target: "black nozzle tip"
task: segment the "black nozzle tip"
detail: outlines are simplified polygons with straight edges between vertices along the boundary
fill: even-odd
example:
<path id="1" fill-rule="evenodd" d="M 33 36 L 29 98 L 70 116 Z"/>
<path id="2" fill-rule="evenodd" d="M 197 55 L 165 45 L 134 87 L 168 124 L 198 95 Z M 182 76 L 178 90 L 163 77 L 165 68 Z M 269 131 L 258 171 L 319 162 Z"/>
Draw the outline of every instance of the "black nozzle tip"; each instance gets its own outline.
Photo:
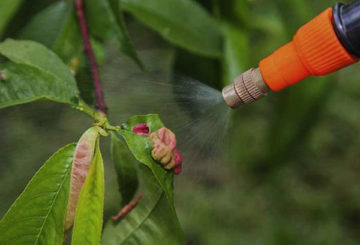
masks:
<path id="1" fill-rule="evenodd" d="M 333 8 L 333 15 L 332 20 L 335 32 L 339 40 L 347 51 L 351 54 L 357 57 L 360 57 L 360 0 L 357 0 L 350 4 L 346 5 L 339 3 L 335 4 Z"/>

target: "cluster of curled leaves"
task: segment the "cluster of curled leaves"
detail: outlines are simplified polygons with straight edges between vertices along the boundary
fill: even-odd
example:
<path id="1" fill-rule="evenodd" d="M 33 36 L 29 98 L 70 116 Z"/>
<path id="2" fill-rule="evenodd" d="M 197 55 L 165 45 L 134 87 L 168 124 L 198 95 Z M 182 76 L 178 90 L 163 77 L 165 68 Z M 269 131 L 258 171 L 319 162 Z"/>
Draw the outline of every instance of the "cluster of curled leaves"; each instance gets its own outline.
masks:
<path id="1" fill-rule="evenodd" d="M 77 142 L 66 145 L 51 156 L 33 177 L 19 197 L 0 221 L 0 244 L 63 244 L 65 240 L 70 240 L 73 245 L 95 244 L 185 244 L 184 235 L 175 212 L 173 196 L 173 182 L 174 174 L 180 174 L 182 158 L 176 147 L 175 135 L 163 125 L 157 114 L 130 117 L 128 121 L 118 126 L 111 125 L 106 116 L 92 109 L 94 104 L 94 88 L 89 79 L 84 79 L 84 74 L 89 72 L 87 62 L 73 0 L 59 0 L 38 12 L 16 33 L 12 33 L 11 20 L 20 10 L 30 6 L 27 0 L 0 0 L 0 39 L 10 36 L 16 39 L 7 39 L 0 43 L 0 109 L 39 100 L 47 100 L 68 105 L 74 109 L 91 117 L 88 128 Z M 193 0 L 83 0 L 92 44 L 98 65 L 104 65 L 104 49 L 106 42 L 116 41 L 121 51 L 135 62 L 141 70 L 145 67 L 137 54 L 130 39 L 122 14 L 122 8 L 159 33 L 172 44 L 203 56 L 221 57 L 221 34 L 214 20 Z M 111 138 L 111 154 L 118 179 L 119 191 L 123 200 L 119 205 L 119 212 L 103 224 L 104 188 L 104 170 L 99 141 L 104 138 Z M 193 14 L 187 14 L 190 8 Z"/>
<path id="2" fill-rule="evenodd" d="M 85 131 L 77 143 L 72 143 L 63 147 L 51 156 L 33 177 L 19 197 L 0 221 L 0 244 L 61 244 L 71 235 L 72 244 L 157 244 L 158 238 L 166 244 L 183 244 L 184 237 L 175 212 L 173 200 L 173 175 L 181 171 L 181 155 L 177 152 L 175 135 L 163 125 L 158 115 L 154 114 L 132 117 L 120 126 L 112 126 L 104 115 L 93 110 L 80 98 L 76 83 L 70 69 L 51 51 L 42 45 L 31 41 L 22 41 L 8 40 L 0 44 L 0 54 L 8 59 L 0 65 L 1 76 L 0 81 L 0 108 L 42 99 L 46 99 L 67 104 L 92 116 L 94 123 L 89 129 Z M 111 153 L 118 176 L 119 189 L 123 200 L 119 205 L 120 212 L 103 226 L 104 184 L 104 169 L 99 140 L 108 136 L 111 140 Z"/>

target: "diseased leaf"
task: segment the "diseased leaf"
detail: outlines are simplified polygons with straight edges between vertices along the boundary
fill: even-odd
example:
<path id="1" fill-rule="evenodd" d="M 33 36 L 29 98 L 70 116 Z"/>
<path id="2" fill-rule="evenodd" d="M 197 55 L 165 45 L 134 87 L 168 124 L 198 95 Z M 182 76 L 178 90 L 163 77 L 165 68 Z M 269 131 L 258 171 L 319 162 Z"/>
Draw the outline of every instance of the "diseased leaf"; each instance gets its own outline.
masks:
<path id="1" fill-rule="evenodd" d="M 161 245 L 165 245 L 170 244 L 174 245 L 181 244 L 185 244 L 185 238 L 175 212 L 171 205 L 169 203 L 163 190 L 149 168 L 147 166 L 141 165 L 139 168 L 140 176 L 143 181 L 143 185 L 145 188 L 144 195 L 137 206 L 123 219 L 118 222 L 115 222 L 111 220 L 106 224 L 103 235 L 102 244 L 107 245 L 134 244 Z"/>
<path id="2" fill-rule="evenodd" d="M 92 162 L 94 157 L 95 147 L 99 134 L 99 129 L 95 126 L 87 130 L 81 137 L 77 144 L 76 149 L 74 155 L 74 161 L 72 167 L 70 182 L 70 187 L 69 200 L 67 208 L 67 213 L 64 227 L 67 233 L 72 227 L 74 221 L 75 213 L 77 205 L 80 192 L 87 176 Z"/>
<path id="3" fill-rule="evenodd" d="M 96 0 L 85 0 L 85 10 L 88 17 L 89 30 L 94 37 L 100 40 L 110 40 L 117 39 L 119 43 L 120 49 L 125 54 L 132 58 L 141 68 L 144 68 L 143 64 L 139 58 L 136 52 L 133 44 L 131 40 L 124 21 L 120 7 L 120 0 L 104 0 L 100 1 Z"/>
<path id="4" fill-rule="evenodd" d="M 5 244 L 9 245 L 16 244 L 61 244 L 63 243 L 63 229 L 69 193 L 69 184 L 72 161 L 75 148 L 75 144 L 69 144 L 58 151 L 46 162 L 34 176 L 25 189 L 8 211 L 0 222 L 0 244 Z"/>
<path id="5" fill-rule="evenodd" d="M 122 0 L 122 5 L 124 10 L 128 11 L 137 17 L 142 22 L 158 32 L 166 39 L 174 44 L 194 53 L 206 56 L 219 57 L 222 52 L 222 36 L 215 20 L 198 4 L 194 1 L 188 0 Z"/>
<path id="6" fill-rule="evenodd" d="M 129 203 L 133 198 L 137 190 L 138 186 L 137 165 L 137 160 L 133 157 L 126 144 L 123 140 L 119 139 L 115 134 L 111 134 L 111 153 L 113 162 L 116 170 L 119 187 L 120 192 L 122 197 L 122 204 L 123 206 Z"/>
<path id="7" fill-rule="evenodd" d="M 173 203 L 173 171 L 169 171 L 165 170 L 162 166 L 153 160 L 151 156 L 152 144 L 151 140 L 148 137 L 135 134 L 132 132 L 133 127 L 139 124 L 146 123 L 148 126 L 151 133 L 156 131 L 164 126 L 160 119 L 158 115 L 154 114 L 147 115 L 139 116 L 134 116 L 129 119 L 126 123 L 122 125 L 122 129 L 117 132 L 124 138 L 128 145 L 130 150 L 137 160 L 149 167 L 161 187 L 164 191 L 169 203 Z"/>
<path id="8" fill-rule="evenodd" d="M 75 80 L 69 70 L 54 53 L 37 43 L 30 41 L 20 41 L 8 40 L 0 44 L 0 53 L 12 61 L 0 64 L 0 69 L 2 76 L 0 80 L 0 108 L 29 102 L 40 99 L 47 99 L 67 104 L 76 105 L 78 101 L 78 92 Z"/>
<path id="9" fill-rule="evenodd" d="M 104 192 L 104 174 L 103 163 L 98 140 L 96 146 L 95 154 L 89 173 L 81 190 L 76 211 L 73 231 L 72 240 L 72 245 L 92 244 L 96 245 L 100 244 L 102 226 L 103 214 Z"/>
<path id="10" fill-rule="evenodd" d="M 137 160 L 141 162 L 139 165 L 139 171 L 142 182 L 142 187 L 146 189 L 140 191 L 144 193 L 142 198 L 137 205 L 131 212 L 127 214 L 126 218 L 115 221 L 110 220 L 107 224 L 104 231 L 102 244 L 106 245 L 131 244 L 185 244 L 184 236 L 175 211 L 173 199 L 173 171 L 167 171 L 152 159 L 151 155 L 152 145 L 149 135 L 153 132 L 157 131 L 164 126 L 157 114 L 151 114 L 142 116 L 133 116 L 126 123 L 122 125 L 122 129 L 118 131 L 125 139 L 131 151 Z M 137 133 L 132 132 L 135 126 L 139 129 L 139 125 L 146 125 L 146 130 L 137 130 Z"/>
<path id="11" fill-rule="evenodd" d="M 5 28 L 9 21 L 13 16 L 23 1 L 24 0 L 1 0 L 0 3 L 0 39 L 2 35 Z"/>
<path id="12" fill-rule="evenodd" d="M 18 38 L 40 42 L 50 49 L 52 49 L 66 63 L 76 56 L 82 53 L 82 41 L 75 14 L 73 4 L 65 1 L 61 1 L 53 4 L 33 17 L 29 24 L 27 24 L 20 34 Z"/>

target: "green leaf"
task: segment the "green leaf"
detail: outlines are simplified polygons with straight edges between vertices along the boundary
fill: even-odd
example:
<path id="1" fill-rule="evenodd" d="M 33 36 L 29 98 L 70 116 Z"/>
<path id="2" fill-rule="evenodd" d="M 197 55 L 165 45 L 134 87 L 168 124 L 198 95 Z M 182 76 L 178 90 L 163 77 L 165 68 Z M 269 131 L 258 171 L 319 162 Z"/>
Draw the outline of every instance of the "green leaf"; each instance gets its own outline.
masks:
<path id="1" fill-rule="evenodd" d="M 138 186 L 137 165 L 137 160 L 133 157 L 126 144 L 123 140 L 119 139 L 116 135 L 112 133 L 111 136 L 111 153 L 114 164 L 116 170 L 119 187 L 120 192 L 122 197 L 122 204 L 125 205 L 129 203 L 133 198 L 137 190 Z"/>
<path id="2" fill-rule="evenodd" d="M 161 34 L 166 39 L 174 44 L 194 53 L 206 56 L 219 57 L 222 52 L 222 35 L 216 22 L 201 6 L 194 1 L 188 0 L 122 0 L 122 5 L 124 10 L 128 11 L 137 17 L 141 21 Z"/>
<path id="3" fill-rule="evenodd" d="M 247 1 L 229 0 L 224 1 L 222 0 L 213 0 L 212 3 L 212 7 L 214 14 L 222 20 L 232 24 L 235 25 L 243 26 L 249 23 L 246 22 L 249 22 L 249 17 L 248 19 L 249 14 L 253 14 L 249 9 L 249 4 L 251 4 Z"/>
<path id="4" fill-rule="evenodd" d="M 39 42 L 51 49 L 67 64 L 72 67 L 76 75 L 76 80 L 80 93 L 82 99 L 89 104 L 93 104 L 94 100 L 94 88 L 91 76 L 91 71 L 89 66 L 87 57 L 83 51 L 83 42 L 76 16 L 73 2 L 67 1 L 59 1 L 61 2 L 56 2 L 35 16 L 27 26 L 22 31 L 19 36 L 20 38 Z M 104 62 L 104 54 L 103 45 L 92 38 L 91 40 L 98 65 L 102 65 Z"/>
<path id="5" fill-rule="evenodd" d="M 35 175 L 25 189 L 12 206 L 0 222 L 0 244 L 5 244 L 9 245 L 16 244 L 22 244 L 27 245 L 34 244 L 57 244 L 61 245 L 63 242 L 63 229 L 69 193 L 69 180 L 73 156 L 75 148 L 75 144 L 69 144 L 58 151 L 45 163 Z"/>
<path id="6" fill-rule="evenodd" d="M 86 16 L 88 16 L 87 21 L 91 35 L 97 39 L 102 40 L 112 40 L 116 38 L 116 33 L 114 27 L 116 24 L 116 20 L 113 14 L 108 0 L 99 1 L 95 0 L 84 0 L 84 4 L 85 12 Z"/>
<path id="7" fill-rule="evenodd" d="M 0 81 L 0 108 L 29 102 L 40 99 L 47 99 L 59 102 L 73 105 L 77 105 L 78 99 L 78 92 L 75 80 L 69 70 L 55 54 L 40 44 L 30 41 L 22 41 L 8 40 L 0 44 L 0 54 L 8 58 L 11 62 L 0 64 L 0 70 L 4 77 Z"/>
<path id="8" fill-rule="evenodd" d="M 94 105 L 95 98 L 94 87 L 91 68 L 89 62 L 88 56 L 84 53 L 75 59 L 76 69 L 76 81 L 80 92 L 80 96 L 86 103 L 90 105 Z M 95 57 L 98 66 L 102 66 L 105 62 L 105 49 L 103 44 L 92 37 L 90 40 L 91 42 Z"/>
<path id="9" fill-rule="evenodd" d="M 151 155 L 152 147 L 152 143 L 149 137 L 145 137 L 140 135 L 134 134 L 132 130 L 134 126 L 144 123 L 148 125 L 151 134 L 164 126 L 160 119 L 158 115 L 154 114 L 145 115 L 135 116 L 131 117 L 126 123 L 122 125 L 122 129 L 117 132 L 124 138 L 128 145 L 130 150 L 137 160 L 150 168 L 159 184 L 164 191 L 166 196 L 171 204 L 173 201 L 173 171 L 168 171 L 164 169 L 161 165 L 154 161 Z"/>
<path id="10" fill-rule="evenodd" d="M 223 81 L 223 85 L 225 86 L 232 82 L 235 78 L 247 69 L 248 59 L 247 61 L 248 54 L 247 50 L 248 46 L 248 34 L 237 27 L 229 23 L 224 23 L 222 25 L 225 38 L 225 44 L 223 62 L 224 76 Z"/>
<path id="11" fill-rule="evenodd" d="M 278 95 L 279 99 L 273 114 L 273 119 L 270 126 L 268 137 L 267 161 L 263 163 L 267 168 L 271 168 L 271 165 L 278 165 L 286 162 L 289 157 L 293 156 L 297 149 L 303 145 L 304 141 L 309 134 L 316 122 L 323 108 L 333 86 L 331 86 L 331 77 L 311 77 L 293 87 L 289 88 Z M 289 39 L 303 23 L 311 19 L 311 16 L 314 14 L 309 4 L 305 1 L 298 0 L 290 1 L 281 0 L 274 3 L 278 8 L 279 14 L 286 28 Z M 290 11 L 281 11 L 286 7 Z"/>
<path id="12" fill-rule="evenodd" d="M 90 168 L 93 161 L 96 144 L 97 140 L 99 136 L 99 130 L 97 126 L 94 126 L 85 131 L 79 140 L 76 147 L 72 168 L 70 182 L 70 188 L 69 199 L 67 209 L 67 213 L 64 226 L 65 232 L 69 232 L 73 225 L 75 214 L 76 209 L 80 192 L 88 174 Z"/>
<path id="13" fill-rule="evenodd" d="M 2 35 L 2 34 L 8 23 L 11 19 L 23 1 L 24 0 L 1 0 L 0 3 L 0 39 Z"/>
<path id="14" fill-rule="evenodd" d="M 95 154 L 89 173 L 81 190 L 76 210 L 72 240 L 72 245 L 95 244 L 100 244 L 103 215 L 104 193 L 104 173 L 103 162 L 98 141 L 96 147 Z"/>
<path id="15" fill-rule="evenodd" d="M 82 40 L 78 26 L 73 5 L 71 2 L 61 1 L 53 4 L 33 17 L 29 24 L 27 24 L 20 34 L 18 38 L 36 41 L 43 44 L 54 51 L 66 63 L 76 56 L 82 53 Z"/>
<path id="16" fill-rule="evenodd" d="M 263 164 L 282 164 L 288 157 L 292 156 L 297 148 L 302 146 L 304 141 L 317 120 L 322 110 L 324 103 L 327 99 L 330 91 L 333 87 L 330 79 L 322 77 L 318 77 L 316 78 L 310 78 L 301 84 L 296 85 L 296 87 L 290 88 L 285 92 L 278 102 L 278 105 L 275 116 L 272 122 L 268 137 L 267 161 Z"/>
<path id="17" fill-rule="evenodd" d="M 110 40 L 117 39 L 120 46 L 120 50 L 130 57 L 142 68 L 144 68 L 143 64 L 139 58 L 136 52 L 133 44 L 131 40 L 125 24 L 120 6 L 119 0 L 104 0 L 100 1 L 96 0 L 85 0 L 85 6 L 86 16 L 88 16 L 88 21 L 89 29 L 92 35 L 96 38 L 100 40 Z"/>
<path id="18" fill-rule="evenodd" d="M 7 58 L 15 63 L 20 64 L 28 65 L 41 71 L 47 73 L 51 75 L 56 79 L 75 87 L 76 83 L 71 73 L 67 67 L 63 63 L 55 54 L 42 45 L 35 42 L 29 41 L 18 41 L 9 39 L 4 42 L 0 44 L 0 53 Z"/>
<path id="19" fill-rule="evenodd" d="M 145 188 L 143 197 L 135 208 L 123 219 L 117 222 L 110 220 L 107 224 L 104 231 L 102 244 L 106 245 L 119 244 L 185 244 L 184 236 L 175 211 L 173 199 L 173 171 L 167 171 L 151 158 L 152 143 L 147 136 L 141 136 L 133 133 L 132 130 L 135 125 L 145 123 L 149 126 L 150 133 L 156 131 L 164 126 L 157 114 L 152 114 L 141 116 L 133 116 L 126 123 L 122 125 L 122 129 L 118 131 L 125 139 L 131 151 L 137 160 L 141 162 L 138 166 L 143 188 Z"/>
<path id="20" fill-rule="evenodd" d="M 287 1 L 289 0 L 279 0 L 274 2 L 274 3 L 278 10 L 278 14 L 280 15 L 283 20 L 283 22 L 290 34 L 291 35 L 295 34 L 296 30 L 302 25 L 313 18 L 316 14 L 311 5 L 309 1 L 297 0 Z M 286 9 L 290 11 L 282 11 Z"/>
<path id="21" fill-rule="evenodd" d="M 114 27 L 118 27 L 119 31 L 117 31 L 117 36 L 120 44 L 120 48 L 122 52 L 123 52 L 133 59 L 139 66 L 140 68 L 144 69 L 145 67 L 144 65 L 138 56 L 133 43 L 130 37 L 130 35 L 127 29 L 125 21 L 123 16 L 123 12 L 120 3 L 121 0 L 109 0 L 110 5 L 114 15 L 116 19 L 117 24 L 118 25 Z"/>
<path id="22" fill-rule="evenodd" d="M 81 55 L 79 61 L 79 67 L 76 73 L 76 79 L 80 94 L 80 96 L 86 103 L 90 105 L 94 105 L 95 97 L 94 88 L 94 84 L 92 78 L 91 71 L 87 57 L 85 55 Z"/>
<path id="23" fill-rule="evenodd" d="M 143 165 L 138 168 L 145 188 L 144 195 L 137 206 L 123 219 L 118 222 L 115 222 L 111 220 L 106 224 L 103 235 L 102 244 L 107 245 L 134 244 L 148 244 L 146 245 L 170 244 L 174 245 L 181 244 L 185 244 L 185 238 L 175 212 L 171 205 L 167 200 L 166 195 L 149 168 Z"/>

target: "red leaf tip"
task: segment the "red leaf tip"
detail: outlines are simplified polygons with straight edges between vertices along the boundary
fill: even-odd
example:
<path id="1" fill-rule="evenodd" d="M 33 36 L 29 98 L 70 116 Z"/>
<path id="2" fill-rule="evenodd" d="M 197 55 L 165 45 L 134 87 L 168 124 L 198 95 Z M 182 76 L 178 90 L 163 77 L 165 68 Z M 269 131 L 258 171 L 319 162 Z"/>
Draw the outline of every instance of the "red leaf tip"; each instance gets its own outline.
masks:
<path id="1" fill-rule="evenodd" d="M 136 125 L 133 129 L 133 133 L 136 134 L 143 136 L 147 136 L 149 133 L 149 128 L 146 123 L 144 123 Z"/>
<path id="2" fill-rule="evenodd" d="M 169 170 L 174 168 L 174 173 L 177 175 L 181 173 L 182 167 L 182 161 L 183 159 L 181 155 L 178 151 L 176 147 L 177 143 L 175 134 L 171 130 L 167 128 L 162 128 L 155 132 L 150 135 L 150 139 L 152 140 L 153 144 L 152 156 L 154 160 L 161 164 L 165 169 Z"/>

